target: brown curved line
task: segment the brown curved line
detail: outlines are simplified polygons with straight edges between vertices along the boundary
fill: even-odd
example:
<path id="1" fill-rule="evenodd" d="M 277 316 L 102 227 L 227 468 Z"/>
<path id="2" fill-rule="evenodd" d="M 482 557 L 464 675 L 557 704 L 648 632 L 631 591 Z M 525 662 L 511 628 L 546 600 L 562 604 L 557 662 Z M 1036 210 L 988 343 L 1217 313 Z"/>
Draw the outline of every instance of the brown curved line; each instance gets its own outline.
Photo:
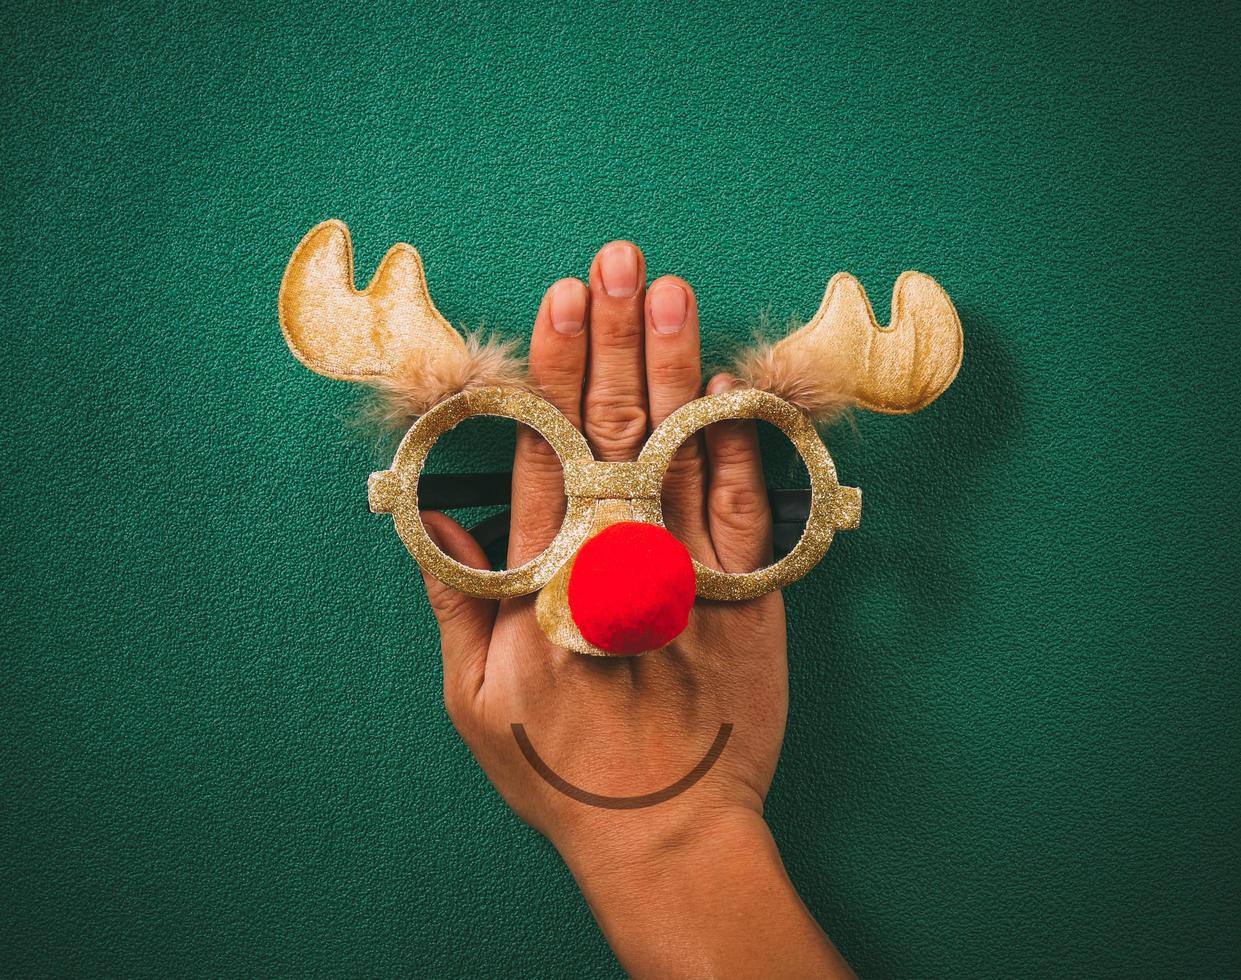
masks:
<path id="1" fill-rule="evenodd" d="M 675 782 L 660 790 L 646 794 L 631 796 L 611 796 L 593 793 L 568 782 L 551 769 L 535 750 L 525 730 L 524 724 L 512 723 L 511 727 L 514 738 L 527 761 L 536 772 L 555 789 L 578 802 L 605 809 L 623 810 L 649 807 L 669 800 L 692 787 L 709 771 L 722 753 L 730 737 L 733 726 L 730 722 L 721 724 L 714 741 L 701 760 L 688 772 Z"/>

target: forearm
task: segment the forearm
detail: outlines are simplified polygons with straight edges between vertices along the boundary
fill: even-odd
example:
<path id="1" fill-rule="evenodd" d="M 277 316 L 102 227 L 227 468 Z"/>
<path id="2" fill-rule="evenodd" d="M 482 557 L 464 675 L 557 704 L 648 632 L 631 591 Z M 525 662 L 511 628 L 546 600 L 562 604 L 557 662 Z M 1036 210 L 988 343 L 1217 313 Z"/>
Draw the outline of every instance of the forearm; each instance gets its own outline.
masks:
<path id="1" fill-rule="evenodd" d="M 853 977 L 850 969 L 802 903 L 786 873 L 771 834 L 759 814 L 740 810 L 665 842 L 619 849 L 615 844 L 570 849 L 565 856 L 601 928 L 625 970 L 635 977 Z"/>

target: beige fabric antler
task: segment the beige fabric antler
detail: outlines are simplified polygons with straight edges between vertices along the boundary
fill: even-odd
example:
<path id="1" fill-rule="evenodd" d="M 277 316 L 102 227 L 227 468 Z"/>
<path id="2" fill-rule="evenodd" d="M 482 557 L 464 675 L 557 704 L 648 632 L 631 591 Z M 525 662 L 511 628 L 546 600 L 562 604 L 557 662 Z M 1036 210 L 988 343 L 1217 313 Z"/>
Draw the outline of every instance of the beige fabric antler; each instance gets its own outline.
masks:
<path id="1" fill-rule="evenodd" d="M 289 261 L 279 293 L 279 320 L 288 345 L 296 357 L 312 371 L 341 380 L 382 383 L 415 365 L 460 360 L 467 355 L 464 339 L 436 309 L 430 297 L 420 256 L 412 246 L 399 242 L 386 253 L 369 285 L 360 292 L 354 286 L 352 243 L 347 226 L 339 220 L 327 220 L 308 231 Z"/>
<path id="2" fill-rule="evenodd" d="M 818 311 L 805 325 L 774 345 L 759 348 L 740 359 L 737 370 L 746 382 L 795 403 L 813 417 L 823 419 L 850 405 L 885 414 L 913 413 L 927 406 L 954 381 L 963 356 L 963 335 L 958 315 L 946 292 L 931 277 L 910 270 L 899 277 L 893 289 L 891 326 L 881 329 L 861 283 L 846 272 L 832 277 Z"/>

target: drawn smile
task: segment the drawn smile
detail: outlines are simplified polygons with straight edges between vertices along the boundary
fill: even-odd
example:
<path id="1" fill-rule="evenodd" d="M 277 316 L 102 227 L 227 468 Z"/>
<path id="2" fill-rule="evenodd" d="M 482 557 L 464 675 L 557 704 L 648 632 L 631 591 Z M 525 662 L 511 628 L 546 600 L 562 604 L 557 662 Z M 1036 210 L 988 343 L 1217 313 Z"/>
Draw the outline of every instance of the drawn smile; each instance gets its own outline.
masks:
<path id="1" fill-rule="evenodd" d="M 637 809 L 656 805 L 671 799 L 691 788 L 710 770 L 722 753 L 730 737 L 733 726 L 730 722 L 721 724 L 713 742 L 701 760 L 686 774 L 668 786 L 651 793 L 631 796 L 613 796 L 598 794 L 579 787 L 560 776 L 542 759 L 531 742 L 523 724 L 513 722 L 511 729 L 515 740 L 527 762 L 552 787 L 575 801 L 599 808 L 618 810 Z"/>

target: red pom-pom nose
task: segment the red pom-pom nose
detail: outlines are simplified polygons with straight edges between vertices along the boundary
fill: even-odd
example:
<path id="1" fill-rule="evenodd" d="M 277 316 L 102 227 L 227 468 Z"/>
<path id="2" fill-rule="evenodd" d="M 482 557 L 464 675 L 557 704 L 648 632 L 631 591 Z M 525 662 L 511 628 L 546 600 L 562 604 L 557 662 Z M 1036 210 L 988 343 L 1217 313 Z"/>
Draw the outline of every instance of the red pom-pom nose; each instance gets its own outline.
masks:
<path id="1" fill-rule="evenodd" d="M 613 655 L 631 655 L 665 646 L 686 627 L 695 595 L 695 574 L 689 553 L 681 543 L 661 526 L 637 522 L 622 522 L 608 526 L 587 541 L 578 552 L 569 577 L 568 600 L 572 616 L 585 640 Z"/>

